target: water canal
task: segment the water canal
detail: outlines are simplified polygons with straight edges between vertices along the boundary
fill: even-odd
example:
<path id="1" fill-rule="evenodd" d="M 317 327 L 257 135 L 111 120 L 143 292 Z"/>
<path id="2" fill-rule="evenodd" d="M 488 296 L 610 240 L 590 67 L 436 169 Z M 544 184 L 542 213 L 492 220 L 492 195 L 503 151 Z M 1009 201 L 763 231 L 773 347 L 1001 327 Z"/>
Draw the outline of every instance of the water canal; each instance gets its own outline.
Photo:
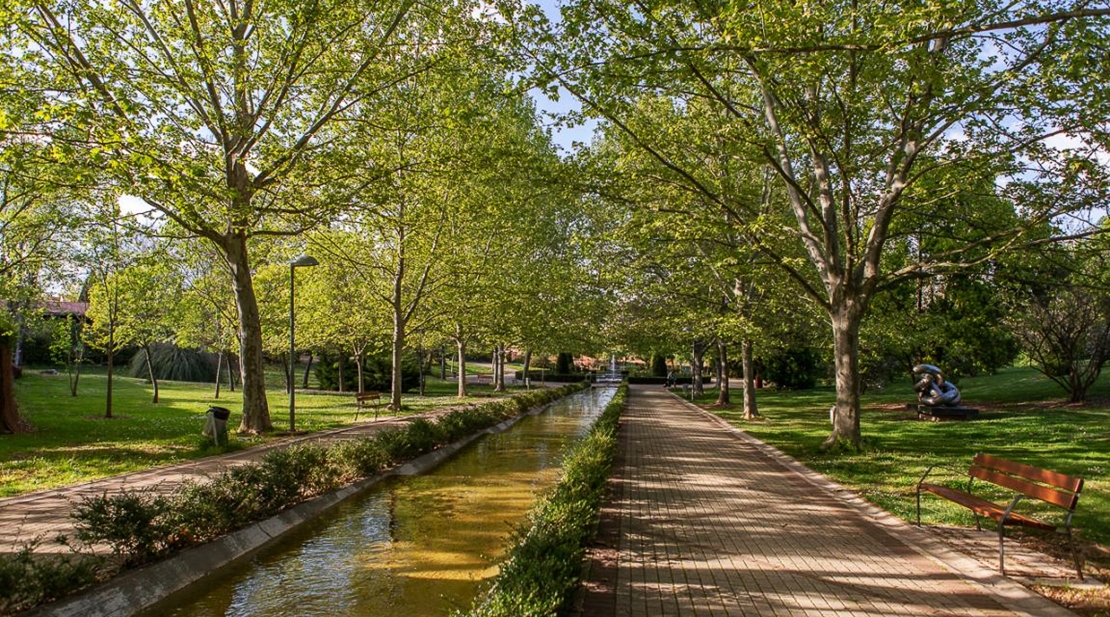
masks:
<path id="1" fill-rule="evenodd" d="M 361 616 L 442 616 L 470 606 L 483 581 L 494 575 L 513 526 L 522 523 L 538 492 L 555 481 L 563 448 L 584 435 L 616 390 L 596 387 L 558 401 L 539 414 L 526 417 L 504 432 L 486 435 L 426 475 L 390 478 L 263 550 L 251 560 L 217 572 L 143 614 L 160 617 L 356 615 Z"/>

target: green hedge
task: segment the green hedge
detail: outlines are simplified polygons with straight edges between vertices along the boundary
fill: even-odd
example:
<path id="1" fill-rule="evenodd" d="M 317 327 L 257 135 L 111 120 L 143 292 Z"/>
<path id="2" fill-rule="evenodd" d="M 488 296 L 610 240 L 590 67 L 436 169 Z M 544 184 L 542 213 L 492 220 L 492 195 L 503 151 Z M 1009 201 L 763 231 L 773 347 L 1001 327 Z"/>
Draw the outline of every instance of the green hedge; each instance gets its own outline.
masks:
<path id="1" fill-rule="evenodd" d="M 599 511 L 617 447 L 617 429 L 628 387 L 623 385 L 591 429 L 590 433 L 572 448 L 563 460 L 563 475 L 557 485 L 532 508 L 528 525 L 515 531 L 512 538 L 513 545 L 487 593 L 478 599 L 466 617 L 544 617 L 568 613 L 579 583 L 586 543 L 595 535 Z"/>
<path id="2" fill-rule="evenodd" d="M 14 613 L 63 596 L 134 567 L 211 540 L 274 515 L 288 507 L 378 473 L 388 467 L 416 457 L 584 388 L 588 384 L 569 384 L 556 389 L 539 389 L 449 412 L 435 423 L 419 417 L 404 428 L 382 430 L 374 436 L 330 446 L 304 445 L 271 450 L 257 462 L 235 467 L 203 482 L 186 482 L 167 495 L 151 490 L 135 490 L 84 498 L 74 508 L 76 539 L 81 543 L 71 559 L 46 559 L 33 555 L 34 543 L 16 554 L 0 555 L 0 614 Z M 114 559 L 109 563 L 91 553 L 90 545 L 110 546 Z"/>

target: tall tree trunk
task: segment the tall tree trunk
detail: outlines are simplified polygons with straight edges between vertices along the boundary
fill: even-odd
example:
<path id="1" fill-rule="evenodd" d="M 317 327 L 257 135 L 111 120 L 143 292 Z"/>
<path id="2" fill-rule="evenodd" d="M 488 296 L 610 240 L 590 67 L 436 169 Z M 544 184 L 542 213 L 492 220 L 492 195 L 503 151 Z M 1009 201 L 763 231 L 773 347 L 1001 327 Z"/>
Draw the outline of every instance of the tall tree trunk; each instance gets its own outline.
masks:
<path id="1" fill-rule="evenodd" d="M 530 378 L 529 374 L 531 358 L 532 354 L 532 348 L 527 348 L 524 354 L 523 365 L 523 376 L 525 383 L 530 390 Z"/>
<path id="2" fill-rule="evenodd" d="M 108 335 L 109 339 L 106 357 L 107 373 L 106 398 L 105 417 L 109 419 L 112 418 L 113 396 L 114 352 L 114 323 L 109 323 L 109 331 Z M 109 318 L 110 322 L 114 320 Z"/>
<path id="3" fill-rule="evenodd" d="M 235 377 L 238 371 L 233 370 L 232 364 L 238 362 L 238 358 L 233 354 L 228 353 L 227 358 L 226 365 L 229 391 L 234 392 L 237 384 Z"/>
<path id="4" fill-rule="evenodd" d="M 699 396 L 704 393 L 703 374 L 703 361 L 705 351 L 709 345 L 701 345 L 695 340 L 692 346 L 691 375 L 691 382 L 692 391 L 694 396 Z"/>
<path id="5" fill-rule="evenodd" d="M 832 318 L 835 368 L 836 374 L 836 408 L 833 415 L 833 430 L 823 443 L 823 447 L 830 447 L 842 442 L 849 444 L 853 448 L 858 448 L 861 443 L 860 408 L 860 377 L 858 368 L 859 350 L 859 334 L 862 317 L 862 311 L 852 299 L 845 299 L 829 311 Z"/>
<path id="6" fill-rule="evenodd" d="M 417 349 L 418 369 L 418 377 L 419 397 L 425 397 L 425 380 L 426 368 L 431 368 L 425 366 L 425 354 L 422 348 Z M 430 356 L 428 361 L 430 365 Z"/>
<path id="7" fill-rule="evenodd" d="M 285 360 L 283 363 L 283 372 L 285 379 L 285 383 L 286 395 L 292 392 L 294 385 L 294 372 L 295 374 L 294 359 L 295 355 L 287 353 L 285 355 Z"/>
<path id="8" fill-rule="evenodd" d="M 505 381 L 505 344 L 500 344 L 496 346 L 494 358 L 495 364 L 494 376 L 495 382 L 494 392 L 506 392 Z"/>
<path id="9" fill-rule="evenodd" d="M 445 349 L 441 347 L 440 350 L 440 379 L 446 382 L 447 376 L 447 364 L 446 353 Z"/>
<path id="10" fill-rule="evenodd" d="M 219 351 L 217 354 L 217 368 L 215 378 L 214 399 L 219 399 L 221 386 L 221 374 L 225 358 L 223 352 Z"/>
<path id="11" fill-rule="evenodd" d="M 302 389 L 307 389 L 309 386 L 309 380 L 311 368 L 313 363 L 314 357 L 312 353 L 310 353 L 303 374 Z"/>
<path id="12" fill-rule="evenodd" d="M 359 350 L 354 356 L 357 374 L 357 392 L 364 392 L 365 390 L 364 382 L 363 359 L 363 353 Z M 342 361 L 339 366 L 342 367 Z"/>
<path id="13" fill-rule="evenodd" d="M 401 400 L 403 385 L 402 362 L 405 343 L 405 325 L 399 311 L 395 315 L 393 336 L 391 378 L 391 394 L 389 408 L 396 413 L 401 410 Z"/>
<path id="14" fill-rule="evenodd" d="M 461 335 L 456 338 L 458 361 L 458 382 L 457 397 L 467 397 L 466 370 L 466 341 Z"/>
<path id="15" fill-rule="evenodd" d="M 153 390 L 153 398 L 152 403 L 157 404 L 159 401 L 159 386 L 152 363 L 152 351 L 151 346 L 148 345 L 143 347 L 146 354 L 146 364 L 148 372 L 148 376 L 151 382 Z"/>
<path id="16" fill-rule="evenodd" d="M 714 405 L 721 406 L 726 405 L 730 403 L 730 391 L 729 376 L 727 354 L 727 345 L 723 339 L 717 339 L 718 355 L 718 398 Z"/>
<path id="17" fill-rule="evenodd" d="M 0 433 L 21 433 L 30 431 L 30 427 L 19 412 L 14 393 L 14 378 L 12 358 L 12 352 L 9 342 L 0 342 Z"/>
<path id="18" fill-rule="evenodd" d="M 745 337 L 741 343 L 743 380 L 744 384 L 743 393 L 743 399 L 744 419 L 751 420 L 759 417 L 756 399 L 754 373 L 753 343 L 751 339 Z"/>
<path id="19" fill-rule="evenodd" d="M 240 356 L 240 366 L 242 385 L 242 419 L 238 431 L 242 433 L 257 434 L 273 431 L 273 426 L 267 402 L 264 375 L 264 359 L 260 315 L 252 279 L 245 235 L 238 233 L 230 237 L 225 237 L 222 246 L 232 274 L 239 324 Z"/>

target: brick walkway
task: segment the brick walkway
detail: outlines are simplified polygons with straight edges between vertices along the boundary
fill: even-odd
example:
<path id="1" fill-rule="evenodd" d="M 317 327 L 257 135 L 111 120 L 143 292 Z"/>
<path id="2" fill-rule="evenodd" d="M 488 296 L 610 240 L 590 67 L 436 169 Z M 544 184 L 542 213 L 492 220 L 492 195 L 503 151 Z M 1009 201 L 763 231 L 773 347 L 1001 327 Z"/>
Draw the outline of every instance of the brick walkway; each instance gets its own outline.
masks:
<path id="1" fill-rule="evenodd" d="M 881 615 L 1067 615 L 1071 613 L 972 561 L 944 549 L 931 535 L 867 506 L 827 480 L 656 387 L 635 387 L 631 392 L 622 427 L 623 454 L 615 472 L 615 502 L 603 515 L 601 542 L 612 545 L 611 559 L 595 558 L 580 614 L 590 617 L 626 617 L 686 615 L 876 616 Z"/>

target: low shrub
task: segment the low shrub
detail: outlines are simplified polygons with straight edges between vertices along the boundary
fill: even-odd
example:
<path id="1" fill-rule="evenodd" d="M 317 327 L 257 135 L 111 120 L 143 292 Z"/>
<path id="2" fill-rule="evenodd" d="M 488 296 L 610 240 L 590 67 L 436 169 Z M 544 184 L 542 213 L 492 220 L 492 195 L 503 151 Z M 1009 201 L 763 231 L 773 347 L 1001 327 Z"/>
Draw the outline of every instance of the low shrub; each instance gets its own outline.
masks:
<path id="1" fill-rule="evenodd" d="M 16 552 L 0 554 L 0 615 L 14 614 L 89 586 L 98 581 L 104 559 L 100 556 L 85 554 L 57 555 L 42 556 L 33 554 L 38 543 L 29 543 Z"/>
<path id="2" fill-rule="evenodd" d="M 476 601 L 468 617 L 498 617 L 549 616 L 565 613 L 571 602 L 579 581 L 586 544 L 593 536 L 601 503 L 617 445 L 616 431 L 628 387 L 623 385 L 586 436 L 564 456 L 562 478 L 550 492 L 535 505 L 530 513 L 528 526 L 515 531 L 511 539 L 512 547 L 487 593 Z"/>
<path id="3" fill-rule="evenodd" d="M 165 549 L 166 530 L 164 526 L 165 517 L 171 506 L 170 500 L 157 493 L 155 489 L 141 489 L 122 493 L 85 497 L 77 504 L 73 515 L 77 522 L 75 534 L 78 540 L 87 544 L 104 544 L 110 547 L 113 554 L 121 558 L 123 565 L 138 565 L 161 555 Z"/>

